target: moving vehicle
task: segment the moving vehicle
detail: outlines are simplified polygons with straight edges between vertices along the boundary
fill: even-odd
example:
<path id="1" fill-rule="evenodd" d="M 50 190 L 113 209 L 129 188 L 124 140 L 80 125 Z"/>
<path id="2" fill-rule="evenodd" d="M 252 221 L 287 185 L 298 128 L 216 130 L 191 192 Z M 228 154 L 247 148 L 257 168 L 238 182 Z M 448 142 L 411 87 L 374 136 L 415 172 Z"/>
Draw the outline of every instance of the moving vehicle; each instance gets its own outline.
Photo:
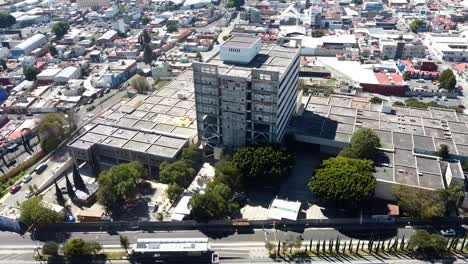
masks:
<path id="1" fill-rule="evenodd" d="M 29 182 L 32 178 L 32 175 L 31 174 L 27 174 L 22 178 L 22 182 L 25 183 Z"/>
<path id="2" fill-rule="evenodd" d="M 42 163 L 36 167 L 35 171 L 37 174 L 41 174 L 48 166 L 47 163 Z"/>
<path id="3" fill-rule="evenodd" d="M 21 188 L 21 185 L 13 185 L 10 190 L 10 193 L 13 194 L 17 193 Z"/>
<path id="4" fill-rule="evenodd" d="M 456 231 L 454 229 L 450 228 L 451 229 L 446 229 L 440 230 L 440 234 L 444 236 L 454 236 L 456 235 Z"/>

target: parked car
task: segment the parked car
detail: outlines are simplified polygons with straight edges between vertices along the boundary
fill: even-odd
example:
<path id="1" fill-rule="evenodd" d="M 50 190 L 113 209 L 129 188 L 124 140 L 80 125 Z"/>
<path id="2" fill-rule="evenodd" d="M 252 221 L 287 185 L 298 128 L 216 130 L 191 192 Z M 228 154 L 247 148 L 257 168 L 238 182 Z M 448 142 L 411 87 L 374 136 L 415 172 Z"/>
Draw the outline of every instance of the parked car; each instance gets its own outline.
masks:
<path id="1" fill-rule="evenodd" d="M 440 234 L 444 236 L 454 236 L 456 235 L 456 231 L 454 229 L 450 228 L 451 229 L 446 229 L 440 230 Z"/>
<path id="2" fill-rule="evenodd" d="M 43 163 L 39 165 L 38 165 L 35 170 L 35 171 L 37 174 L 41 174 L 48 166 L 47 163 Z"/>
<path id="3" fill-rule="evenodd" d="M 27 174 L 22 178 L 22 182 L 25 183 L 29 182 L 32 178 L 32 175 L 31 174 Z"/>
<path id="4" fill-rule="evenodd" d="M 33 194 L 33 192 L 29 190 L 25 193 L 25 198 L 30 198 Z"/>
<path id="5" fill-rule="evenodd" d="M 17 193 L 21 188 L 21 185 L 13 185 L 10 190 L 10 193 L 13 194 Z"/>

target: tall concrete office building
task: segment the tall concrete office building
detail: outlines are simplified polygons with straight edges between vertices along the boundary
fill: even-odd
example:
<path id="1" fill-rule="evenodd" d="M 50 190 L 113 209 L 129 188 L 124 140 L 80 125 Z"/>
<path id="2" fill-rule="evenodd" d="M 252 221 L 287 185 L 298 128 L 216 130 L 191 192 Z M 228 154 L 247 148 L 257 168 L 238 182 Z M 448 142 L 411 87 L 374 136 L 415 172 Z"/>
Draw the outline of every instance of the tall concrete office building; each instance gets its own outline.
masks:
<path id="1" fill-rule="evenodd" d="M 300 50 L 296 48 L 288 48 L 273 44 L 263 46 L 259 38 L 248 36 L 241 36 L 235 35 L 222 44 L 219 54 L 206 63 L 193 63 L 198 135 L 206 154 L 212 153 L 216 156 L 217 151 L 224 148 L 233 148 L 247 144 L 268 143 L 280 143 L 284 137 L 287 125 L 296 108 L 300 57 Z"/>

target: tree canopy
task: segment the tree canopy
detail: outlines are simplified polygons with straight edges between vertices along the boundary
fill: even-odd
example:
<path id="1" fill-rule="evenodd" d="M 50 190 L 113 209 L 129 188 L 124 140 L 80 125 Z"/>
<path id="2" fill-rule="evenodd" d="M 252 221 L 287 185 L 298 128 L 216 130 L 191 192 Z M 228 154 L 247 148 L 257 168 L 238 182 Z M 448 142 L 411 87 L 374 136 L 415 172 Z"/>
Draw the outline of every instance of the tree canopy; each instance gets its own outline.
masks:
<path id="1" fill-rule="evenodd" d="M 65 140 L 69 133 L 69 129 L 67 126 L 64 115 L 61 113 L 50 113 L 43 115 L 41 121 L 39 125 L 39 133 L 41 136 L 41 147 L 44 151 L 49 152 L 53 151 L 58 147 L 63 140 Z"/>
<path id="2" fill-rule="evenodd" d="M 451 210 L 455 210 L 458 205 L 459 201 L 463 199 L 464 194 L 460 185 L 454 185 L 447 189 L 435 191 L 433 191 L 401 185 L 394 188 L 393 190 L 393 194 L 396 198 L 399 206 L 405 215 L 425 219 L 439 219 L 448 215 Z"/>
<path id="3" fill-rule="evenodd" d="M 190 203 L 192 209 L 191 214 L 192 218 L 198 221 L 205 222 L 214 219 L 222 219 L 227 217 L 231 215 L 234 211 L 238 209 L 237 203 L 231 201 L 233 193 L 230 187 L 222 183 L 218 183 L 216 184 L 210 184 L 206 190 L 205 194 L 199 194 L 201 193 L 194 194 Z"/>
<path id="4" fill-rule="evenodd" d="M 151 19 L 147 16 L 143 16 L 141 21 L 142 23 L 142 25 L 146 25 L 151 22 Z"/>
<path id="5" fill-rule="evenodd" d="M 173 24 L 170 24 L 166 26 L 168 34 L 169 33 L 173 33 L 178 31 L 178 30 L 177 26 Z"/>
<path id="6" fill-rule="evenodd" d="M 133 89 L 137 90 L 138 93 L 143 93 L 148 91 L 150 87 L 150 86 L 148 82 L 145 77 L 141 76 L 136 76 L 131 79 L 130 84 Z"/>
<path id="7" fill-rule="evenodd" d="M 92 241 L 86 241 L 80 238 L 73 238 L 66 241 L 63 248 L 64 256 L 68 258 L 80 257 L 98 253 L 102 248 L 102 247 L 98 242 Z"/>
<path id="8" fill-rule="evenodd" d="M 24 75 L 26 80 L 31 81 L 35 81 L 37 76 L 37 75 L 42 71 L 35 67 L 26 67 L 23 69 L 23 73 Z"/>
<path id="9" fill-rule="evenodd" d="M 54 56 L 54 57 L 58 55 L 58 52 L 57 48 L 53 45 L 49 45 L 48 49 L 50 54 L 50 55 Z"/>
<path id="10" fill-rule="evenodd" d="M 4 13 L 0 13 L 0 28 L 8 28 L 12 26 L 16 23 L 16 19 L 12 15 Z"/>
<path id="11" fill-rule="evenodd" d="M 147 177 L 147 172 L 141 163 L 134 160 L 133 162 L 120 164 L 102 172 L 99 176 L 98 181 L 99 189 L 97 193 L 97 199 L 100 204 L 106 207 L 107 210 L 114 212 L 119 212 L 124 202 L 128 199 L 133 199 L 136 195 L 139 182 Z"/>
<path id="12" fill-rule="evenodd" d="M 375 104 L 380 104 L 385 100 L 381 98 L 376 96 L 373 96 L 369 101 L 370 103 Z"/>
<path id="13" fill-rule="evenodd" d="M 166 193 L 168 198 L 172 203 L 176 202 L 180 195 L 183 193 L 184 190 L 185 189 L 174 183 L 170 183 L 168 186 L 167 190 L 166 188 Z"/>
<path id="14" fill-rule="evenodd" d="M 334 201 L 340 204 L 358 205 L 372 196 L 376 184 L 376 180 L 372 174 L 373 170 L 373 162 L 369 160 L 352 159 L 343 157 L 338 157 L 336 158 L 331 158 L 323 162 L 319 169 L 316 170 L 315 174 L 311 179 L 309 183 L 310 190 L 320 198 L 330 201 Z"/>
<path id="15" fill-rule="evenodd" d="M 423 25 L 424 25 L 424 21 L 420 19 L 416 19 L 412 21 L 410 25 L 410 29 L 414 32 L 416 33 L 418 32 L 420 27 Z"/>
<path id="16" fill-rule="evenodd" d="M 44 243 L 42 247 L 42 254 L 56 256 L 54 255 L 58 255 L 59 245 L 59 244 L 53 241 L 48 241 Z"/>
<path id="17" fill-rule="evenodd" d="M 455 89 L 457 83 L 456 78 L 452 70 L 450 69 L 446 69 L 441 73 L 439 77 L 440 87 L 448 90 L 451 91 Z"/>
<path id="18" fill-rule="evenodd" d="M 64 218 L 64 214 L 55 211 L 47 207 L 42 201 L 41 197 L 35 196 L 23 202 L 20 206 L 20 221 L 26 225 L 30 226 L 33 225 L 39 226 L 54 223 L 61 222 Z"/>
<path id="19" fill-rule="evenodd" d="M 62 21 L 57 21 L 59 22 L 55 22 L 52 28 L 52 32 L 55 34 L 57 39 L 59 39 L 63 38 L 64 35 L 67 34 L 68 30 L 69 30 L 69 26 L 68 22 Z"/>
<path id="20" fill-rule="evenodd" d="M 191 163 L 185 160 L 179 160 L 171 163 L 163 162 L 160 167 L 160 180 L 162 183 L 169 184 L 174 183 L 184 188 L 189 186 L 192 181 L 196 175 L 196 172 Z"/>
<path id="21" fill-rule="evenodd" d="M 245 0 L 228 0 L 227 5 L 228 8 L 236 8 L 236 10 L 240 10 L 241 7 L 245 4 Z"/>
<path id="22" fill-rule="evenodd" d="M 449 157 L 449 146 L 445 144 L 441 144 L 435 154 L 441 158 L 445 160 L 447 160 Z"/>
<path id="23" fill-rule="evenodd" d="M 149 45 L 146 45 L 144 49 L 143 55 L 143 59 L 146 65 L 147 64 L 151 64 L 151 63 L 153 60 L 153 55 L 154 57 L 153 51 Z"/>
<path id="24" fill-rule="evenodd" d="M 242 174 L 244 186 L 251 185 L 274 185 L 280 182 L 283 178 L 288 176 L 293 166 L 294 162 L 293 158 L 286 149 L 273 146 L 260 146 L 256 147 L 250 146 L 242 147 L 237 150 L 233 157 L 233 161 Z"/>
<path id="25" fill-rule="evenodd" d="M 234 191 L 239 190 L 242 186 L 242 176 L 240 170 L 239 170 L 234 162 L 225 160 L 221 160 L 215 164 L 215 176 L 214 183 L 222 183 L 226 185 L 232 189 L 232 191 Z"/>
<path id="26" fill-rule="evenodd" d="M 436 257 L 443 255 L 447 250 L 446 246 L 448 242 L 446 238 L 440 235 L 436 234 L 431 234 L 425 230 L 419 230 L 410 238 L 408 246 L 409 248 L 417 253 L 423 254 L 427 256 Z"/>
<path id="27" fill-rule="evenodd" d="M 372 129 L 366 128 L 361 128 L 354 133 L 351 140 L 351 144 L 349 148 L 346 148 L 341 151 L 339 155 L 340 156 L 351 158 L 370 159 L 375 159 L 378 153 L 378 147 L 380 147 L 380 140 L 376 133 Z"/>

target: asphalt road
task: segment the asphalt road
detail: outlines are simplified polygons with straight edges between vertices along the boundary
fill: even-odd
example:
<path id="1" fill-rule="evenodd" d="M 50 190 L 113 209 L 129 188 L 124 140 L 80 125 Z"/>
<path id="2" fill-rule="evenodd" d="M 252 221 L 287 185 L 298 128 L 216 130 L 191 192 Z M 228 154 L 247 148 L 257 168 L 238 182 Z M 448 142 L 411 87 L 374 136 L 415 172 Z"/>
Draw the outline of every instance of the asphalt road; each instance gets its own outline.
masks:
<path id="1" fill-rule="evenodd" d="M 411 235 L 415 233 L 415 229 L 409 227 L 392 230 L 381 230 L 379 233 L 361 229 L 341 231 L 330 228 L 321 228 L 307 229 L 302 232 L 294 232 L 268 229 L 268 230 L 257 229 L 250 233 L 245 234 L 233 233 L 225 233 L 214 230 L 209 233 L 198 231 L 169 231 L 148 232 L 138 231 L 114 233 L 110 234 L 105 232 L 79 233 L 65 234 L 61 233 L 51 234 L 53 233 L 42 234 L 36 232 L 35 237 L 42 239 L 40 240 L 32 240 L 29 233 L 22 236 L 18 234 L 9 232 L 0 232 L 0 241 L 9 241 L 0 245 L 0 263 L 33 263 L 29 262 L 32 258 L 34 249 L 41 245 L 44 241 L 50 240 L 63 241 L 71 237 L 78 237 L 90 241 L 98 241 L 103 245 L 104 251 L 112 251 L 121 250 L 119 240 L 119 235 L 124 235 L 128 237 L 131 243 L 135 243 L 138 238 L 149 238 L 153 237 L 164 238 L 187 238 L 208 237 L 211 248 L 220 254 L 222 260 L 221 263 L 273 263 L 271 260 L 266 258 L 265 241 L 278 241 L 283 240 L 289 236 L 297 236 L 302 235 L 305 244 L 310 240 L 326 240 L 335 239 L 339 236 L 343 242 L 353 239 L 356 243 L 357 238 L 365 239 L 371 237 L 385 239 L 404 236 L 408 239 Z M 359 263 L 375 263 L 377 259 L 373 257 L 367 257 L 367 259 L 347 259 L 347 262 L 360 261 Z M 314 264 L 317 261 L 323 261 L 323 259 L 314 259 Z M 124 261 L 120 262 L 111 261 L 114 263 L 128 263 Z M 402 263 L 411 263 L 409 262 L 399 262 Z"/>

